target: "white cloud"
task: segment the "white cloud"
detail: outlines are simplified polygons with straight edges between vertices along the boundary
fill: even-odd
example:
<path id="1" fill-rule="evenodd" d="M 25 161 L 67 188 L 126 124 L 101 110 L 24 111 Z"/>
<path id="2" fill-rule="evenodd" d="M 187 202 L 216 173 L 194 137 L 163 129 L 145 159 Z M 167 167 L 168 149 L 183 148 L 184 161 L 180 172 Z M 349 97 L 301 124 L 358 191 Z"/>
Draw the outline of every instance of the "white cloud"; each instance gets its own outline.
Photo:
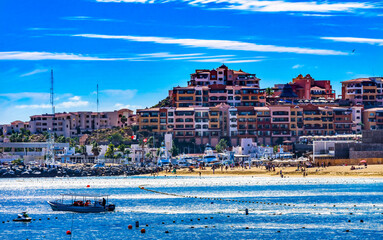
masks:
<path id="1" fill-rule="evenodd" d="M 89 102 L 88 101 L 84 101 L 78 100 L 80 101 L 70 101 L 62 102 L 56 105 L 55 107 L 58 109 L 62 108 L 65 109 L 80 107 L 84 107 L 89 105 Z"/>
<path id="2" fill-rule="evenodd" d="M 29 52 L 17 51 L 14 51 L 10 52 L 0 52 L 0 60 L 70 60 L 101 61 L 105 61 L 124 60 L 128 60 L 124 58 L 105 58 L 86 56 L 80 54 L 66 53 L 61 53 L 39 52 Z"/>
<path id="3" fill-rule="evenodd" d="M 296 69 L 304 67 L 305 66 L 301 64 L 297 64 L 293 66 L 292 69 Z"/>
<path id="4" fill-rule="evenodd" d="M 33 75 L 46 72 L 49 70 L 47 69 L 36 69 L 32 71 L 24 74 L 20 75 L 20 77 L 24 77 Z"/>
<path id="5" fill-rule="evenodd" d="M 37 100 L 45 100 L 49 99 L 49 93 L 31 92 L 22 92 L 18 93 L 0 93 L 0 97 L 4 97 L 12 101 L 16 101 L 24 99 Z"/>
<path id="6" fill-rule="evenodd" d="M 68 101 L 58 102 L 60 103 L 55 104 L 55 108 L 58 109 L 68 109 L 81 107 L 85 107 L 89 105 L 89 103 L 90 102 L 81 100 L 81 97 L 77 96 L 76 96 L 68 98 Z M 51 105 L 49 104 L 22 104 L 20 105 L 16 105 L 15 107 L 19 109 L 29 109 L 27 108 L 34 109 L 47 109 L 51 108 Z"/>
<path id="7" fill-rule="evenodd" d="M 313 13 L 315 14 L 309 13 L 291 13 L 288 15 L 296 16 L 311 17 L 332 17 L 339 16 L 341 15 L 327 14 L 317 14 Z"/>
<path id="8" fill-rule="evenodd" d="M 87 16 L 69 16 L 61 18 L 65 20 L 82 21 L 97 21 L 114 22 L 121 22 L 121 20 L 112 19 L 104 18 L 98 18 Z"/>
<path id="9" fill-rule="evenodd" d="M 159 37 L 133 36 L 111 35 L 89 34 L 77 34 L 72 36 L 89 38 L 112 39 L 117 39 L 133 41 L 138 42 L 148 42 L 162 44 L 174 44 L 187 47 L 200 47 L 212 49 L 245 51 L 266 52 L 291 53 L 305 54 L 324 55 L 347 55 L 348 53 L 343 52 L 339 51 L 322 49 L 316 49 L 296 47 L 289 47 L 270 45 L 261 45 L 253 43 L 244 42 L 227 40 L 214 40 L 192 39 L 180 39 L 164 37 Z"/>
<path id="10" fill-rule="evenodd" d="M 227 9 L 258 12 L 317 12 L 321 13 L 330 12 L 353 12 L 357 10 L 378 8 L 375 4 L 362 2 L 341 2 L 329 3 L 326 1 L 315 2 L 317 1 L 303 2 L 277 1 L 265 0 L 267 1 L 251 0 L 95 0 L 98 2 L 133 3 L 154 4 L 173 2 L 183 2 L 192 6 L 204 7 L 216 9 Z"/>
<path id="11" fill-rule="evenodd" d="M 16 105 L 15 107 L 19 109 L 46 109 L 51 108 L 51 105 L 49 104 L 26 104 L 22 105 Z"/>
<path id="12" fill-rule="evenodd" d="M 223 62 L 225 63 L 244 63 L 257 62 L 264 61 L 260 59 L 245 59 L 243 60 L 231 60 Z"/>
<path id="13" fill-rule="evenodd" d="M 69 99 L 69 100 L 74 101 L 78 101 L 82 98 L 79 96 L 74 96 L 70 98 Z"/>
<path id="14" fill-rule="evenodd" d="M 129 99 L 133 98 L 136 94 L 137 92 L 137 90 L 133 90 L 129 89 L 125 90 L 117 89 L 107 89 L 105 90 L 101 90 L 100 92 L 108 95 L 111 96 L 120 98 Z"/>
<path id="15" fill-rule="evenodd" d="M 201 53 L 183 54 L 173 54 L 166 52 L 160 52 L 158 53 L 152 53 L 142 54 L 138 54 L 138 56 L 154 58 L 167 58 L 184 57 L 190 57 L 203 55 L 205 53 Z"/>
<path id="16" fill-rule="evenodd" d="M 113 106 L 119 109 L 121 109 L 126 108 L 131 110 L 142 109 L 143 107 L 139 105 L 128 105 L 130 104 L 125 105 L 120 103 L 117 103 Z"/>
<path id="17" fill-rule="evenodd" d="M 352 37 L 321 37 L 321 39 L 330 40 L 338 42 L 342 42 L 357 43 L 365 43 L 375 45 L 383 46 L 383 39 L 364 38 Z"/>

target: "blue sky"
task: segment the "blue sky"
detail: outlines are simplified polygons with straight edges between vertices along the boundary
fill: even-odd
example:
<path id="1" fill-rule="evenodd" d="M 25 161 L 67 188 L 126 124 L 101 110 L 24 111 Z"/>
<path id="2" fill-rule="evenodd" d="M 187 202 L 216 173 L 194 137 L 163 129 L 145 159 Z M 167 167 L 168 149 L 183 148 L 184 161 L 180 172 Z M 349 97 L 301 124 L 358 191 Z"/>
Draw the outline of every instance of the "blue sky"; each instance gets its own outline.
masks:
<path id="1" fill-rule="evenodd" d="M 213 69 L 224 63 L 233 69 L 241 69 L 256 74 L 261 79 L 261 87 L 265 88 L 277 83 L 286 83 L 299 74 L 309 74 L 317 80 L 330 80 L 339 95 L 342 81 L 358 77 L 383 76 L 383 4 L 378 1 L 318 1 L 314 2 L 286 0 L 275 1 L 239 0 L 43 0 L 0 0 L 0 123 L 8 123 L 14 120 L 29 120 L 30 115 L 50 112 L 49 103 L 50 69 L 54 70 L 56 111 L 61 112 L 65 111 L 96 110 L 96 83 L 100 88 L 100 110 L 114 110 L 124 107 L 133 109 L 151 106 L 168 95 L 168 90 L 177 85 L 185 85 L 190 73 L 199 68 Z"/>

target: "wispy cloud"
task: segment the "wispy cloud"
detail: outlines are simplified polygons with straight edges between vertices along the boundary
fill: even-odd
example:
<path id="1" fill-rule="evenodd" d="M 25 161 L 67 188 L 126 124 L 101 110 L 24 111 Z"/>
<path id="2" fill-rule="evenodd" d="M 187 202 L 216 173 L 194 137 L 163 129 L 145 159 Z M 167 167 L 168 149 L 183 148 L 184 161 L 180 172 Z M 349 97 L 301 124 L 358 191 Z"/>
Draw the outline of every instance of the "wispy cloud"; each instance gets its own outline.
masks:
<path id="1" fill-rule="evenodd" d="M 243 0 L 95 0 L 98 2 L 102 2 L 129 3 L 158 4 L 172 2 L 182 2 L 192 6 L 216 9 L 226 9 L 259 12 L 316 12 L 320 13 L 331 12 L 354 12 L 357 10 L 378 8 L 376 4 L 363 2 L 337 2 L 329 3 L 325 1 L 296 2 L 279 0 L 275 1 Z"/>
<path id="2" fill-rule="evenodd" d="M 20 77 L 24 77 L 33 75 L 46 72 L 49 70 L 47 69 L 36 69 L 32 71 L 24 74 L 20 75 Z"/>
<path id="3" fill-rule="evenodd" d="M 182 54 L 173 54 L 166 52 L 160 52 L 158 53 L 151 53 L 143 54 L 139 54 L 137 55 L 142 57 L 159 58 L 168 58 L 185 57 L 189 57 L 200 56 L 204 54 L 205 53 L 200 53 Z"/>
<path id="4" fill-rule="evenodd" d="M 139 105 L 135 105 L 125 104 L 117 103 L 113 106 L 116 108 L 121 109 L 126 108 L 132 110 L 142 109 L 143 107 Z"/>
<path id="5" fill-rule="evenodd" d="M 178 61 L 201 62 L 216 62 L 223 63 L 221 62 L 230 63 L 235 63 L 256 62 L 263 61 L 263 57 L 253 57 L 250 59 L 243 59 L 239 58 L 235 55 L 206 55 L 203 53 L 178 54 L 176 54 L 165 52 L 159 52 L 161 53 L 156 53 L 138 54 L 136 59 L 146 60 L 151 61 L 155 60 L 168 61 Z M 254 58 L 259 58 L 255 60 Z"/>
<path id="6" fill-rule="evenodd" d="M 354 37 L 321 37 L 321 39 L 330 40 L 338 42 L 342 42 L 357 43 L 365 43 L 375 45 L 383 46 L 383 39 L 364 38 Z"/>
<path id="7" fill-rule="evenodd" d="M 237 41 L 225 40 L 215 40 L 193 39 L 181 39 L 165 37 L 142 36 L 118 35 L 85 34 L 76 34 L 71 36 L 90 38 L 109 39 L 116 39 L 133 41 L 138 42 L 148 42 L 162 44 L 173 44 L 188 47 L 199 47 L 212 49 L 245 51 L 266 52 L 291 53 L 305 54 L 324 55 L 347 55 L 348 53 L 343 52 L 339 51 L 322 49 L 316 49 L 296 47 L 289 47 L 270 45 L 262 45 L 253 43 Z"/>
<path id="8" fill-rule="evenodd" d="M 134 97 L 136 95 L 137 91 L 138 90 L 132 89 L 134 90 L 130 89 L 123 90 L 119 89 L 107 89 L 105 90 L 101 90 L 100 92 L 110 96 L 111 97 L 113 97 L 121 99 L 121 98 L 126 99 L 130 99 Z"/>
<path id="9" fill-rule="evenodd" d="M 106 61 L 127 60 L 124 58 L 105 58 L 90 56 L 86 56 L 81 54 L 67 53 L 62 53 L 40 52 L 31 52 L 17 51 L 13 51 L 11 52 L 0 52 L 0 60 L 69 60 L 92 61 Z"/>
<path id="10" fill-rule="evenodd" d="M 37 27 L 32 27 L 34 28 L 29 28 L 26 30 L 33 31 L 72 31 L 77 29 L 75 28 L 53 28 Z"/>
<path id="11" fill-rule="evenodd" d="M 33 92 L 20 92 L 18 93 L 0 93 L 0 97 L 3 97 L 7 99 L 12 101 L 25 100 L 45 100 L 49 99 L 49 93 Z"/>
<path id="12" fill-rule="evenodd" d="M 296 69 L 304 67 L 305 66 L 301 64 L 297 64 L 293 66 L 292 69 Z"/>
<path id="13" fill-rule="evenodd" d="M 66 16 L 68 17 L 63 17 L 61 18 L 65 20 L 80 21 L 95 21 L 112 22 L 123 22 L 120 20 L 114 19 L 102 18 L 98 18 L 87 16 Z"/>
<path id="14" fill-rule="evenodd" d="M 89 105 L 89 102 L 87 101 L 82 100 L 81 97 L 77 96 L 69 98 L 67 101 L 60 102 L 56 104 L 55 103 L 55 108 L 58 109 L 68 109 L 81 107 L 85 107 Z M 51 108 L 51 105 L 49 104 L 23 104 L 19 105 L 16 105 L 15 108 L 22 109 L 47 109 Z"/>
<path id="15" fill-rule="evenodd" d="M 328 14 L 312 13 L 289 13 L 289 15 L 295 16 L 310 17 L 333 17 L 340 16 L 342 15 L 334 14 Z"/>

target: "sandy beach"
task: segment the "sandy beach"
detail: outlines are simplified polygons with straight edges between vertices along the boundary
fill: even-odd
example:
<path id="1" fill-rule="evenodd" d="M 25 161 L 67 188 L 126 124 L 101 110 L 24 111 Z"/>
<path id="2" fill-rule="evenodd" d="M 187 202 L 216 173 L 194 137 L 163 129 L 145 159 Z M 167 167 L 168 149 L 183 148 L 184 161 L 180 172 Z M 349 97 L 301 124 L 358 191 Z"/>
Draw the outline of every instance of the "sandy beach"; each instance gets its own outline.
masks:
<path id="1" fill-rule="evenodd" d="M 270 176 L 271 177 L 280 177 L 279 173 L 282 169 L 282 174 L 286 177 L 303 177 L 303 171 L 297 171 L 297 167 L 283 167 L 285 168 L 276 167 L 275 171 L 267 171 L 264 167 L 260 168 L 253 167 L 250 169 L 237 168 L 225 170 L 226 169 L 221 170 L 221 168 L 215 170 L 213 175 L 213 171 L 210 167 L 203 170 L 197 169 L 193 169 L 194 171 L 190 173 L 189 169 L 178 169 L 176 174 L 169 172 L 164 171 L 159 173 L 160 176 L 168 175 L 199 176 L 199 172 L 203 176 L 209 175 L 210 176 L 241 176 L 239 175 L 247 176 L 252 175 L 262 177 Z M 366 167 L 362 166 L 353 166 L 357 168 L 355 170 L 351 170 L 351 166 L 332 166 L 324 168 L 306 168 L 307 176 L 305 177 L 383 177 L 383 165 L 370 165 Z"/>

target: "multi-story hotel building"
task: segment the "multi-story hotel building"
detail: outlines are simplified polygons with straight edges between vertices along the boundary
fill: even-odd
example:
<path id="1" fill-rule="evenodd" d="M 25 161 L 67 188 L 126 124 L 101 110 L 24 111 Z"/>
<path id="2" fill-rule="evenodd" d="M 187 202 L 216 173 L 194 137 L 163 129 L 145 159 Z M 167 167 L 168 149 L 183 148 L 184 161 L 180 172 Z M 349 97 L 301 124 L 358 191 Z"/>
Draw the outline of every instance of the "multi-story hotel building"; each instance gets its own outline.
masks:
<path id="1" fill-rule="evenodd" d="M 253 74 L 246 73 L 241 70 L 237 71 L 229 69 L 224 64 L 220 67 L 212 70 L 197 70 L 193 73 L 187 87 L 176 87 L 169 91 L 171 106 L 176 107 L 187 107 L 194 106 L 211 107 L 223 103 L 232 106 L 264 106 L 266 102 L 265 90 L 259 88 L 259 83 L 260 79 Z"/>
<path id="2" fill-rule="evenodd" d="M 284 98 L 290 99 L 290 98 L 302 100 L 321 99 L 335 99 L 335 92 L 332 88 L 332 86 L 329 80 L 314 80 L 308 73 L 304 78 L 301 74 L 294 78 L 293 78 L 291 83 L 285 84 L 276 84 L 273 89 L 274 91 L 273 97 L 276 98 L 286 99 Z M 287 96 L 283 96 L 283 93 L 288 84 L 291 93 Z"/>
<path id="3" fill-rule="evenodd" d="M 358 105 L 362 105 L 366 108 L 377 106 L 383 106 L 383 77 L 371 77 L 369 78 L 361 78 L 344 81 L 342 83 L 342 99 L 348 99 L 354 104 Z"/>
<path id="4" fill-rule="evenodd" d="M 252 138 L 260 144 L 276 144 L 281 143 L 285 140 L 297 141 L 300 136 L 311 135 L 328 135 L 360 133 L 362 124 L 362 113 L 363 107 L 359 106 L 344 107 L 305 105 L 278 105 L 263 107 L 255 107 L 245 106 L 233 107 L 226 104 L 220 104 L 214 107 L 201 107 L 175 108 L 171 107 L 161 108 L 142 109 L 137 111 L 139 130 L 144 131 L 153 132 L 158 134 L 173 133 L 173 136 L 181 141 L 190 142 L 193 138 L 196 144 L 204 144 L 208 143 L 214 146 L 222 138 L 228 138 L 234 146 L 239 144 L 241 138 Z"/>
<path id="5" fill-rule="evenodd" d="M 14 121 L 9 124 L 6 124 L 0 125 L 0 134 L 5 136 L 10 134 L 14 132 L 18 132 L 17 133 L 21 132 L 21 129 L 28 130 L 29 130 L 29 122 L 25 122 L 17 120 L 18 121 Z"/>
<path id="6" fill-rule="evenodd" d="M 29 130 L 33 133 L 42 133 L 50 130 L 60 136 L 70 137 L 82 135 L 98 129 L 127 126 L 133 124 L 135 121 L 135 116 L 131 110 L 127 109 L 123 109 L 111 112 L 101 112 L 97 113 L 93 112 L 75 112 L 51 114 L 35 115 L 30 117 Z M 122 121 L 122 118 L 127 119 Z"/>
<path id="7" fill-rule="evenodd" d="M 364 110 L 363 117 L 364 129 L 366 130 L 370 130 L 383 129 L 383 108 L 371 108 Z"/>

